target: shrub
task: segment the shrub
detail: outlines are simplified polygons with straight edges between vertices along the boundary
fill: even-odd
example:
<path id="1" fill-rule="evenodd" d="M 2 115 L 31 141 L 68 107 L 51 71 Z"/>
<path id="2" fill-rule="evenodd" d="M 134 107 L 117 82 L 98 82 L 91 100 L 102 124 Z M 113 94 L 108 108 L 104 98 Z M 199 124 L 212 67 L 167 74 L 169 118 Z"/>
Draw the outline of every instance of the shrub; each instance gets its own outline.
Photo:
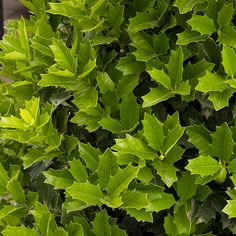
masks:
<path id="1" fill-rule="evenodd" d="M 24 236 L 33 235 L 85 235 L 89 236 L 128 235 L 236 235 L 236 166 L 235 88 L 236 60 L 235 1 L 229 0 L 178 0 L 174 1 L 160 0 L 59 0 L 21 0 L 31 13 L 30 18 L 9 21 L 6 26 L 7 32 L 1 42 L 0 60 L 2 65 L 1 75 L 9 80 L 0 83 L 0 151 L 0 231 L 3 236 L 18 235 Z"/>

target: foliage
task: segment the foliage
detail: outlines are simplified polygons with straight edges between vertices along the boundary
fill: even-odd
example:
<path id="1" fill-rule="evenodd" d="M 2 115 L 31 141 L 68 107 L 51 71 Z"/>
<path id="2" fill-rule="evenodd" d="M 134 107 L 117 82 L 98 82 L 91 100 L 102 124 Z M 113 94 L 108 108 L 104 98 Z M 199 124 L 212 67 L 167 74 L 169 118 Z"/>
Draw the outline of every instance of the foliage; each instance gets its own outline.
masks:
<path id="1" fill-rule="evenodd" d="M 8 82 L 0 81 L 0 231 L 3 236 L 14 235 L 75 235 L 99 236 L 120 235 L 236 235 L 236 137 L 235 116 L 236 102 L 235 98 L 236 80 L 236 25 L 235 16 L 236 2 L 231 0 L 177 0 L 173 1 L 157 0 L 20 0 L 31 12 L 29 19 L 11 20 L 6 25 L 7 32 L 0 43 L 1 76 L 8 78 Z"/>

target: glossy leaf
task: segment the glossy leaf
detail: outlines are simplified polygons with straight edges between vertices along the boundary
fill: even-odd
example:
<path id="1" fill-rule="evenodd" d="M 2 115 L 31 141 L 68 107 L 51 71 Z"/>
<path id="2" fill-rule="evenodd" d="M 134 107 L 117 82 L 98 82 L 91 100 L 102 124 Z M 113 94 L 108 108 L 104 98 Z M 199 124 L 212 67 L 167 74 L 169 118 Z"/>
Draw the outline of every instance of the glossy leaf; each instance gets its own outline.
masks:
<path id="1" fill-rule="evenodd" d="M 195 158 L 191 160 L 189 160 L 189 164 L 186 167 L 186 169 L 190 171 L 193 174 L 197 174 L 203 176 L 213 175 L 218 172 L 221 168 L 221 164 L 213 158 L 209 156 L 206 156 L 202 155 L 200 156 Z"/>

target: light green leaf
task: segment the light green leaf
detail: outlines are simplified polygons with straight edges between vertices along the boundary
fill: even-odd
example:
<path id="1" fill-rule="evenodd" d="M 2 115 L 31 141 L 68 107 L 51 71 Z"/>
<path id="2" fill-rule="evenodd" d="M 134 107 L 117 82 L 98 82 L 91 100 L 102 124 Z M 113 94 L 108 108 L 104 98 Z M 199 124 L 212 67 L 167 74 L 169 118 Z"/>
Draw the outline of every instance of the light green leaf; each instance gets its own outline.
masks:
<path id="1" fill-rule="evenodd" d="M 47 73 L 49 74 L 41 74 L 42 79 L 38 82 L 38 85 L 42 87 L 58 86 L 61 87 L 65 88 L 70 91 L 72 91 L 76 90 L 77 87 L 78 89 L 78 82 L 73 78 L 71 78 L 68 74 L 68 76 L 66 75 L 67 73 L 64 75 L 60 75 L 52 73 Z"/>
<path id="2" fill-rule="evenodd" d="M 207 34 L 211 35 L 211 34 L 215 32 L 216 30 L 213 20 L 206 15 L 192 15 L 192 17 L 191 19 L 187 21 L 190 26 L 191 24 L 192 30 L 200 32 L 202 35 Z"/>
<path id="3" fill-rule="evenodd" d="M 103 188 L 107 187 L 108 184 L 110 179 L 110 176 L 114 176 L 116 173 L 118 168 L 117 161 L 117 157 L 114 155 L 113 154 L 110 149 L 108 149 L 100 156 L 99 157 L 99 166 L 97 171 L 99 180 L 99 185 L 102 189 Z"/>
<path id="4" fill-rule="evenodd" d="M 149 73 L 152 78 L 153 79 L 165 87 L 165 88 L 170 89 L 171 89 L 171 84 L 170 77 L 162 70 L 158 70 L 155 68 L 154 68 L 151 70 L 146 71 Z"/>
<path id="5" fill-rule="evenodd" d="M 105 197 L 102 192 L 99 186 L 94 185 L 87 181 L 86 183 L 82 183 L 74 182 L 74 184 L 70 187 L 66 189 L 67 194 L 73 198 L 73 199 L 77 199 L 82 201 L 88 204 L 92 205 L 96 205 L 101 206 L 102 204 L 101 200 Z"/>
<path id="6" fill-rule="evenodd" d="M 52 159 L 56 157 L 60 157 L 61 155 L 61 153 L 59 152 L 55 152 L 45 153 L 44 150 L 40 149 L 29 149 L 29 152 L 26 154 L 21 158 L 23 161 L 24 165 L 24 169 L 26 169 L 28 168 L 35 163 L 45 160 Z"/>
<path id="7" fill-rule="evenodd" d="M 90 16 L 90 18 L 94 16 L 94 14 L 100 9 L 98 8 L 102 8 L 100 7 L 107 1 L 105 0 L 99 0 L 95 2 L 95 3 L 91 8 L 91 12 L 89 18 Z"/>
<path id="8" fill-rule="evenodd" d="M 206 176 L 213 175 L 218 172 L 221 168 L 221 164 L 216 160 L 210 156 L 207 156 L 201 155 L 193 159 L 189 160 L 189 163 L 185 168 L 191 172 L 191 174 L 197 174 L 203 176 L 201 177 Z"/>
<path id="9" fill-rule="evenodd" d="M 236 66 L 235 68 L 236 60 L 236 55 L 233 48 L 228 47 L 224 45 L 223 44 L 222 57 L 222 63 L 224 67 L 226 73 L 233 78 L 236 73 Z"/>
<path id="10" fill-rule="evenodd" d="M 9 215 L 13 214 L 20 210 L 21 208 L 22 210 L 22 207 L 10 205 L 4 205 L 0 210 L 0 220 L 1 220 Z"/>
<path id="11" fill-rule="evenodd" d="M 219 36 L 219 42 L 224 45 L 231 47 L 236 48 L 236 43 L 235 39 L 236 35 L 236 32 L 232 26 L 226 26 L 221 30 L 221 34 Z"/>
<path id="12" fill-rule="evenodd" d="M 0 185 L 5 187 L 7 184 L 9 180 L 9 178 L 7 172 L 1 163 L 0 164 Z"/>
<path id="13" fill-rule="evenodd" d="M 18 203 L 22 204 L 26 203 L 25 194 L 23 189 L 20 183 L 21 182 L 19 182 L 13 178 L 8 182 L 8 183 L 6 187 L 7 187 L 7 189 L 10 193 L 12 198 Z"/>
<path id="14" fill-rule="evenodd" d="M 62 40 L 59 40 L 54 38 L 53 40 L 53 44 L 50 47 L 55 57 L 55 61 L 59 64 L 61 68 L 66 70 L 66 69 L 74 73 L 76 70 L 76 65 L 75 60 L 72 56 L 69 48 L 67 48 L 64 44 Z"/>
<path id="15" fill-rule="evenodd" d="M 171 82 L 172 88 L 176 89 L 175 90 L 180 86 L 182 79 L 183 67 L 183 63 L 184 57 L 183 52 L 181 46 L 179 46 L 176 51 L 171 51 L 171 54 L 170 59 L 168 63 L 168 71 Z"/>
<path id="16" fill-rule="evenodd" d="M 131 190 L 127 190 L 122 193 L 122 200 L 123 204 L 122 204 L 121 208 L 131 208 L 139 210 L 146 207 L 146 206 L 150 204 L 150 203 L 147 198 L 147 193 L 139 192 L 141 191 Z"/>
<path id="17" fill-rule="evenodd" d="M 81 142 L 79 142 L 79 151 L 81 156 L 85 162 L 87 167 L 93 171 L 95 171 L 98 167 L 99 163 L 98 159 L 99 160 L 98 156 L 102 154 L 101 153 L 98 149 L 93 148 L 90 144 L 85 144 Z"/>
<path id="18" fill-rule="evenodd" d="M 145 113 L 143 122 L 144 134 L 143 134 L 144 136 L 147 140 L 150 147 L 157 151 L 162 151 L 163 149 L 164 143 L 164 139 L 163 126 L 161 122 L 153 115 L 148 115 L 150 114 Z"/>
<path id="19" fill-rule="evenodd" d="M 29 39 L 28 39 L 26 27 L 25 20 L 22 16 L 21 18 L 18 22 L 18 35 L 21 46 L 24 51 L 27 58 L 30 59 L 30 54 Z"/>
<path id="20" fill-rule="evenodd" d="M 228 123 L 225 123 L 221 126 L 216 128 L 216 132 L 210 136 L 212 136 L 212 146 L 211 144 L 212 151 L 216 157 L 221 158 L 219 159 L 224 160 L 226 161 L 230 160 L 232 155 L 233 155 L 233 148 L 235 144 L 232 137 L 232 133 L 227 124 Z"/>
<path id="21" fill-rule="evenodd" d="M 178 230 L 174 222 L 173 223 L 173 218 L 170 213 L 165 217 L 164 223 L 164 227 L 167 234 L 171 236 L 177 236 L 179 234 L 178 231 Z"/>
<path id="22" fill-rule="evenodd" d="M 158 212 L 165 209 L 168 209 L 175 204 L 175 200 L 173 196 L 173 195 L 166 193 L 162 192 L 164 193 L 155 194 L 157 193 L 150 193 L 148 196 L 148 200 L 149 200 L 151 204 L 144 208 L 148 211 L 153 211 Z"/>
<path id="23" fill-rule="evenodd" d="M 74 179 L 68 170 L 64 169 L 65 170 L 51 170 L 53 169 L 45 171 L 43 173 L 46 179 L 44 182 L 53 186 L 55 190 L 56 189 L 65 189 L 69 187 L 74 183 Z"/>
<path id="24" fill-rule="evenodd" d="M 123 129 L 124 131 L 124 128 L 122 124 L 117 120 L 112 118 L 109 116 L 105 117 L 103 117 L 101 121 L 97 122 L 103 127 L 101 128 L 108 130 L 113 133 L 120 133 Z"/>
<path id="25" fill-rule="evenodd" d="M 227 200 L 227 204 L 223 209 L 222 211 L 228 215 L 230 217 L 228 218 L 232 218 L 236 217 L 236 200 Z"/>
<path id="26" fill-rule="evenodd" d="M 140 31 L 144 29 L 153 28 L 158 26 L 157 22 L 153 16 L 151 14 L 147 13 L 142 13 L 138 12 L 135 17 L 129 19 L 130 23 L 129 28 L 130 31 L 136 32 Z"/>
<path id="27" fill-rule="evenodd" d="M 98 93 L 96 89 L 96 87 L 92 86 L 85 82 L 80 81 L 78 84 L 79 88 L 77 92 L 74 94 L 74 98 L 73 102 L 80 110 L 81 111 L 86 111 L 87 108 L 92 107 L 97 107 L 98 97 Z"/>
<path id="28" fill-rule="evenodd" d="M 95 218 L 92 222 L 93 229 L 91 231 L 97 236 L 111 236 L 111 227 L 108 221 L 109 219 L 109 215 L 108 217 L 107 213 L 105 209 L 101 211 L 96 213 Z"/>
<path id="29" fill-rule="evenodd" d="M 200 78 L 199 79 L 199 83 L 196 87 L 196 90 L 203 92 L 217 91 L 221 92 L 227 88 L 228 88 L 228 86 L 225 81 L 223 77 L 217 74 L 209 73 L 211 72 L 206 71 L 206 75 L 204 77 Z"/>
<path id="30" fill-rule="evenodd" d="M 184 14 L 190 11 L 192 11 L 193 7 L 197 4 L 200 3 L 204 3 L 204 0 L 176 0 L 175 4 L 173 5 L 177 6 L 181 14 Z"/>
<path id="31" fill-rule="evenodd" d="M 78 4 L 78 2 L 75 6 L 72 2 L 65 2 L 61 3 L 50 3 L 49 2 L 50 8 L 48 11 L 49 13 L 54 14 L 58 14 L 71 18 L 78 19 L 78 17 L 82 17 L 86 14 L 85 13 L 82 9 L 82 5 Z"/>
<path id="32" fill-rule="evenodd" d="M 106 93 L 108 91 L 113 91 L 115 87 L 115 85 L 113 81 L 111 79 L 109 75 L 105 72 L 102 72 L 104 73 L 98 71 L 97 74 L 96 81 L 97 79 L 98 86 L 101 92 L 102 93 Z"/>
<path id="33" fill-rule="evenodd" d="M 18 236 L 39 236 L 39 234 L 33 229 L 27 228 L 23 225 L 19 227 L 15 226 L 7 226 L 2 232 L 3 235 L 6 236 L 13 236 L 11 235 Z"/>
<path id="34" fill-rule="evenodd" d="M 122 102 L 119 107 L 120 107 L 120 116 L 121 120 L 120 121 L 121 123 L 125 128 L 127 130 L 133 129 L 138 125 L 139 121 L 139 107 L 136 101 L 136 97 L 132 94 L 134 93 L 130 93 L 129 95 L 125 96 L 122 98 Z"/>
<path id="35" fill-rule="evenodd" d="M 0 127 L 5 128 L 11 128 L 16 129 L 27 130 L 28 128 L 28 124 L 25 123 L 22 119 L 15 117 L 11 115 L 10 117 L 1 117 L 0 123 Z"/>
<path id="36" fill-rule="evenodd" d="M 232 95 L 235 91 L 234 89 L 228 88 L 229 89 L 225 89 L 223 92 L 215 91 L 209 92 L 209 96 L 208 98 L 213 104 L 216 111 L 217 111 L 223 108 L 228 106 L 229 100 Z"/>
<path id="37" fill-rule="evenodd" d="M 158 175 L 160 175 L 163 182 L 169 187 L 171 187 L 174 182 L 177 181 L 177 177 L 176 174 L 177 168 L 172 165 L 174 164 L 167 162 L 165 159 L 161 161 L 160 160 L 156 160 L 153 164 L 156 170 Z"/>
<path id="38" fill-rule="evenodd" d="M 130 154 L 138 156 L 140 159 L 153 160 L 156 158 L 156 152 L 145 144 L 141 139 L 134 137 L 130 136 L 132 135 L 127 134 L 125 139 L 116 139 L 116 144 L 111 148 L 117 151 L 119 151 L 120 154 Z"/>
<path id="39" fill-rule="evenodd" d="M 128 214 L 132 217 L 133 217 L 138 221 L 149 222 L 153 222 L 153 218 L 151 210 L 150 212 L 146 212 L 144 209 L 138 210 L 130 208 L 127 208 L 125 209 L 127 213 Z"/>
<path id="40" fill-rule="evenodd" d="M 149 89 L 152 90 L 146 95 L 142 97 L 144 102 L 143 103 L 143 108 L 152 106 L 157 104 L 170 98 L 174 96 L 174 94 L 172 93 L 167 89 L 161 86 L 162 87 L 153 88 Z"/>
<path id="41" fill-rule="evenodd" d="M 87 181 L 88 177 L 87 171 L 85 167 L 81 162 L 79 159 L 73 158 L 73 160 L 69 162 L 70 166 L 70 169 L 69 170 L 71 174 L 75 180 L 81 183 L 85 183 Z"/>
<path id="42" fill-rule="evenodd" d="M 176 43 L 178 45 L 188 45 L 190 43 L 196 42 L 203 41 L 208 37 L 204 35 L 203 36 L 197 31 L 193 31 L 189 29 L 185 30 L 185 31 L 178 34 L 177 33 L 178 39 Z"/>
<path id="43" fill-rule="evenodd" d="M 191 229 L 191 222 L 189 218 L 187 212 L 188 214 L 186 207 L 187 209 L 186 205 L 178 203 L 178 204 L 175 205 L 174 214 L 174 221 L 173 221 L 175 224 L 179 233 L 179 235 L 190 235 Z"/>
<path id="44" fill-rule="evenodd" d="M 137 177 L 138 172 L 140 168 L 138 167 L 134 167 L 130 164 L 125 168 L 124 169 L 118 168 L 118 169 L 117 173 L 113 176 L 111 176 L 108 184 L 106 189 L 109 197 L 109 202 L 113 205 L 117 200 L 120 196 L 120 195 L 124 190 L 128 188 L 128 186 L 133 179 Z M 116 207 L 120 206 L 118 205 L 119 206 L 114 206 Z"/>
<path id="45" fill-rule="evenodd" d="M 234 10 L 233 3 L 229 4 L 224 4 L 223 8 L 218 12 L 218 15 L 217 22 L 220 29 L 224 28 L 227 25 L 228 26 L 233 16 Z"/>
<path id="46" fill-rule="evenodd" d="M 187 133 L 189 137 L 189 141 L 193 144 L 198 148 L 200 153 L 203 154 L 209 154 L 211 153 L 210 149 L 210 144 L 212 141 L 212 139 L 209 131 L 203 126 L 199 126 L 193 125 L 195 126 L 191 126 L 187 127 Z"/>
<path id="47" fill-rule="evenodd" d="M 164 142 L 164 147 L 163 151 L 166 156 L 168 152 L 176 145 L 178 141 L 182 136 L 185 130 L 178 122 L 178 126 L 177 124 L 173 129 L 168 131 L 167 135 Z M 179 121 L 179 118 L 178 119 Z"/>

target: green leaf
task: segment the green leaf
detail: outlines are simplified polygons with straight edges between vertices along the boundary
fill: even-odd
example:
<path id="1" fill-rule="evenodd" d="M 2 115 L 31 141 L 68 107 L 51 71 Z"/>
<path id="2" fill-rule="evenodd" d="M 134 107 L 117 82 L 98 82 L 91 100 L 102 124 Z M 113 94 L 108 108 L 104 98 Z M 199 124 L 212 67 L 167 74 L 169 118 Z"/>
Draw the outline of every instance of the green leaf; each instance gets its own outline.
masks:
<path id="1" fill-rule="evenodd" d="M 102 154 L 101 153 L 98 149 L 93 148 L 90 144 L 85 144 L 81 142 L 79 142 L 79 151 L 81 156 L 85 162 L 87 167 L 93 171 L 95 171 L 98 167 L 99 163 L 98 159 L 99 160 L 98 156 Z"/>
<path id="2" fill-rule="evenodd" d="M 225 81 L 223 77 L 217 74 L 209 73 L 211 72 L 206 71 L 206 75 L 203 77 L 199 79 L 199 83 L 196 87 L 196 90 L 203 92 L 217 91 L 222 92 L 227 88 L 228 88 L 228 86 Z"/>
<path id="3" fill-rule="evenodd" d="M 192 17 L 191 19 L 187 21 L 190 26 L 191 24 L 192 30 L 200 32 L 202 35 L 207 34 L 211 35 L 211 34 L 215 32 L 216 30 L 213 20 L 206 15 L 192 15 Z"/>
<path id="4" fill-rule="evenodd" d="M 97 171 L 99 180 L 99 185 L 102 189 L 103 188 L 107 187 L 108 183 L 109 183 L 110 177 L 115 175 L 118 169 L 117 161 L 117 157 L 112 153 L 110 149 L 107 149 L 99 158 L 99 166 Z"/>
<path id="5" fill-rule="evenodd" d="M 94 185 L 87 181 L 86 183 L 82 183 L 74 182 L 74 184 L 70 187 L 66 189 L 67 194 L 73 198 L 71 199 L 77 199 L 82 201 L 90 205 L 96 205 L 101 206 L 102 204 L 101 200 L 105 197 L 102 192 L 99 186 Z"/>
<path id="6" fill-rule="evenodd" d="M 223 92 L 215 91 L 210 92 L 209 95 L 208 99 L 212 102 L 216 111 L 217 111 L 223 108 L 228 106 L 229 100 L 232 95 L 233 94 L 235 90 L 230 88 L 226 89 Z"/>
<path id="7" fill-rule="evenodd" d="M 233 16 L 234 11 L 233 4 L 233 3 L 229 4 L 224 4 L 223 8 L 219 11 L 217 21 L 218 25 L 220 29 L 224 28 L 227 25 L 228 26 Z"/>
<path id="8" fill-rule="evenodd" d="M 197 185 L 195 184 L 196 178 L 196 176 L 190 175 L 190 174 L 188 171 L 187 173 L 183 173 L 180 179 L 178 180 L 177 185 L 177 193 L 180 198 L 184 201 L 185 201 L 192 198 L 195 194 L 196 193 Z"/>
<path id="9" fill-rule="evenodd" d="M 157 88 L 153 88 L 149 89 L 152 90 L 146 95 L 142 97 L 143 99 L 143 108 L 152 106 L 157 104 L 170 98 L 174 96 L 169 90 L 163 87 L 159 87 Z"/>
<path id="10" fill-rule="evenodd" d="M 172 88 L 176 89 L 175 90 L 180 86 L 182 79 L 183 67 L 183 63 L 184 57 L 183 52 L 181 47 L 178 47 L 176 51 L 171 51 L 171 54 L 170 59 L 168 63 L 168 71 L 171 82 Z"/>
<path id="11" fill-rule="evenodd" d="M 223 209 L 222 211 L 228 215 L 230 217 L 228 218 L 232 218 L 236 217 L 236 200 L 227 200 L 227 204 Z"/>
<path id="12" fill-rule="evenodd" d="M 179 235 L 183 234 L 184 235 L 190 235 L 191 229 L 191 222 L 188 217 L 187 212 L 186 205 L 177 204 L 176 206 L 175 204 L 174 215 L 174 219 L 173 221 L 175 224 L 179 233 Z"/>
<path id="13" fill-rule="evenodd" d="M 177 42 L 175 42 L 179 45 L 188 45 L 190 43 L 196 42 L 203 41 L 207 38 L 206 36 L 202 36 L 198 31 L 193 31 L 189 29 L 185 30 L 184 32 L 177 34 L 178 38 Z"/>
<path id="14" fill-rule="evenodd" d="M 168 152 L 176 145 L 178 141 L 182 136 L 185 130 L 178 122 L 178 125 L 171 130 L 169 130 L 167 134 L 164 142 L 164 146 L 163 151 L 166 156 Z M 177 118 L 178 120 L 179 122 L 179 118 Z"/>
<path id="15" fill-rule="evenodd" d="M 170 89 L 171 89 L 171 84 L 170 77 L 162 70 L 157 70 L 156 68 L 152 68 L 152 70 L 148 70 L 147 72 L 149 73 L 152 78 L 153 79 L 165 87 L 165 88 Z"/>
<path id="16" fill-rule="evenodd" d="M 28 129 L 28 125 L 21 119 L 13 116 L 12 115 L 9 117 L 1 117 L 0 123 L 0 127 L 5 128 L 13 128 L 17 129 L 26 130 Z"/>
<path id="17" fill-rule="evenodd" d="M 150 114 L 145 113 L 143 122 L 144 134 L 143 134 L 146 139 L 147 140 L 150 147 L 157 151 L 162 151 L 163 149 L 164 143 L 164 139 L 163 126 L 159 120 L 153 115 L 148 115 Z M 158 130 L 158 135 L 157 133 Z"/>
<path id="18" fill-rule="evenodd" d="M 74 59 L 71 54 L 70 49 L 66 47 L 62 41 L 63 40 L 58 40 L 54 38 L 53 40 L 53 44 L 50 47 L 55 57 L 55 61 L 59 64 L 61 68 L 66 70 L 66 69 L 72 72 L 75 72 L 76 70 L 76 64 Z"/>
<path id="19" fill-rule="evenodd" d="M 26 154 L 21 158 L 23 161 L 24 165 L 24 169 L 26 169 L 33 165 L 35 163 L 45 160 L 52 159 L 56 157 L 58 157 L 62 154 L 59 152 L 57 152 L 45 153 L 44 150 L 40 149 L 29 149 L 29 152 Z"/>
<path id="20" fill-rule="evenodd" d="M 115 87 L 115 84 L 114 83 L 106 72 L 103 73 L 98 71 L 97 74 L 96 81 L 97 79 L 98 86 L 101 92 L 102 93 L 106 93 L 108 91 L 113 91 Z"/>
<path id="21" fill-rule="evenodd" d="M 207 156 L 201 155 L 193 159 L 189 160 L 189 163 L 185 168 L 191 172 L 193 174 L 197 174 L 203 177 L 204 176 L 213 175 L 218 172 L 221 168 L 221 164 L 213 158 L 211 156 Z"/>
<path id="22" fill-rule="evenodd" d="M 221 30 L 221 34 L 219 36 L 219 42 L 226 46 L 236 48 L 236 43 L 235 39 L 236 35 L 236 32 L 232 26 L 226 26 Z"/>
<path id="23" fill-rule="evenodd" d="M 25 194 L 23 189 L 20 183 L 16 180 L 12 178 L 8 183 L 6 187 L 7 187 L 7 189 L 10 193 L 13 199 L 18 203 L 22 204 L 26 203 Z"/>
<path id="24" fill-rule="evenodd" d="M 93 229 L 91 231 L 97 236 L 111 236 L 111 227 L 108 221 L 109 219 L 109 215 L 108 217 L 107 213 L 105 209 L 101 211 L 96 213 L 95 218 L 92 222 Z"/>
<path id="25" fill-rule="evenodd" d="M 133 179 L 137 177 L 138 172 L 140 168 L 138 167 L 134 167 L 130 164 L 125 168 L 124 169 L 118 168 L 118 169 L 117 173 L 113 176 L 111 176 L 108 184 L 106 189 L 109 197 L 109 202 L 116 207 L 120 206 L 121 203 L 123 202 L 117 200 L 121 197 L 120 196 L 120 195 L 126 188 L 127 190 L 128 186 Z M 116 206 L 117 201 L 119 202 L 119 204 L 118 206 L 117 204 Z"/>
<path id="26" fill-rule="evenodd" d="M 86 111 L 87 108 L 92 107 L 97 107 L 98 97 L 98 93 L 95 87 L 92 86 L 85 82 L 80 81 L 78 84 L 79 88 L 77 92 L 74 94 L 75 98 L 74 98 L 73 102 L 80 110 L 81 111 Z"/>
<path id="27" fill-rule="evenodd" d="M 112 118 L 109 116 L 105 117 L 103 117 L 101 121 L 97 122 L 103 127 L 101 128 L 108 130 L 113 133 L 120 133 L 123 129 L 124 131 L 124 128 L 122 124 L 117 120 Z"/>
<path id="28" fill-rule="evenodd" d="M 135 209 L 140 210 L 150 204 L 150 203 L 147 198 L 147 193 L 139 192 L 141 191 L 131 190 L 127 190 L 122 193 L 122 200 L 123 204 L 122 204 L 121 208 L 131 208 Z"/>
<path id="29" fill-rule="evenodd" d="M 25 21 L 25 20 L 22 16 L 21 20 L 18 21 L 18 33 L 19 41 L 23 50 L 24 50 L 24 52 L 27 58 L 30 59 L 30 51 L 29 40 L 27 34 L 26 26 Z"/>
<path id="30" fill-rule="evenodd" d="M 127 134 L 125 139 L 116 139 L 116 144 L 111 148 L 117 151 L 119 151 L 120 154 L 130 154 L 138 156 L 140 159 L 153 160 L 156 158 L 156 152 L 145 144 L 141 139 L 134 137 L 130 136 L 132 135 Z"/>
<path id="31" fill-rule="evenodd" d="M 156 194 L 152 193 L 148 195 L 148 200 L 150 201 L 150 205 L 144 208 L 148 211 L 153 211 L 158 212 L 165 209 L 168 209 L 175 204 L 175 200 L 173 196 L 173 195 L 166 193 L 162 193 Z"/>
<path id="32" fill-rule="evenodd" d="M 189 141 L 193 144 L 198 148 L 200 153 L 203 154 L 210 154 L 209 152 L 211 148 L 210 149 L 210 144 L 212 141 L 212 139 L 209 131 L 203 126 L 199 126 L 193 125 L 195 126 L 191 126 L 187 127 L 187 133 L 189 137 Z"/>
<path id="33" fill-rule="evenodd" d="M 152 212 L 146 212 L 144 209 L 138 210 L 130 208 L 126 208 L 128 209 L 125 209 L 127 213 L 128 214 L 132 217 L 133 217 L 138 221 L 149 222 L 153 222 L 153 219 Z"/>
<path id="34" fill-rule="evenodd" d="M 152 58 L 157 56 L 154 49 L 152 45 L 152 39 L 147 34 L 143 32 L 140 32 L 134 33 L 133 32 L 129 34 L 131 38 L 132 42 L 132 46 L 136 48 L 136 51 L 133 52 L 133 54 L 136 57 L 137 61 L 142 61 L 146 62 L 150 60 Z"/>
<path id="35" fill-rule="evenodd" d="M 173 5 L 177 6 L 181 14 L 184 14 L 188 12 L 188 11 L 192 11 L 193 7 L 197 4 L 200 3 L 204 3 L 204 0 L 176 0 L 175 4 Z"/>
<path id="36" fill-rule="evenodd" d="M 234 142 L 232 137 L 232 133 L 227 124 L 228 123 L 225 123 L 221 126 L 216 128 L 216 132 L 210 136 L 212 136 L 212 144 L 211 146 L 215 157 L 216 155 L 219 159 L 227 161 L 231 159 L 231 157 L 233 154 Z"/>
<path id="37" fill-rule="evenodd" d="M 7 226 L 2 232 L 3 235 L 6 236 L 13 236 L 11 235 L 20 236 L 30 236 L 28 235 L 34 236 L 38 236 L 39 234 L 33 229 L 27 228 L 24 226 L 16 227 L 18 226 Z"/>
<path id="38" fill-rule="evenodd" d="M 46 179 L 44 182 L 53 186 L 55 190 L 56 189 L 65 189 L 71 186 L 74 182 L 74 180 L 72 176 L 69 171 L 65 169 L 66 170 L 51 170 L 53 169 L 43 172 L 43 173 Z"/>
<path id="39" fill-rule="evenodd" d="M 120 116 L 121 120 L 120 121 L 123 126 L 128 130 L 133 129 L 138 125 L 139 121 L 139 107 L 136 101 L 136 97 L 131 93 L 130 94 L 122 98 L 122 102 L 119 107 L 120 109 Z"/>
<path id="40" fill-rule="evenodd" d="M 85 183 L 87 181 L 88 177 L 87 171 L 85 167 L 79 159 L 73 158 L 73 160 L 69 162 L 70 166 L 70 169 L 69 170 L 71 174 L 75 180 L 81 183 Z"/>
<path id="41" fill-rule="evenodd" d="M 173 218 L 170 213 L 165 217 L 164 224 L 164 226 L 165 230 L 168 235 L 174 236 L 179 234 L 178 231 L 178 230 L 174 222 L 173 223 Z"/>
<path id="42" fill-rule="evenodd" d="M 138 12 L 135 17 L 129 19 L 130 23 L 129 25 L 129 29 L 128 30 L 135 32 L 136 32 L 140 31 L 144 29 L 153 28 L 158 26 L 157 22 L 153 16 L 151 14 L 147 13 L 142 13 Z"/>
<path id="43" fill-rule="evenodd" d="M 129 55 L 125 57 L 120 59 L 119 62 L 116 67 L 119 70 L 123 72 L 123 75 L 136 74 L 138 74 L 145 70 L 145 64 L 142 62 L 140 62 L 136 61 L 134 56 L 133 55 Z"/>
<path id="44" fill-rule="evenodd" d="M 50 7 L 50 9 L 48 11 L 49 13 L 54 14 L 58 14 L 69 17 L 70 18 L 78 19 L 78 17 L 83 17 L 85 13 L 84 12 L 81 7 L 81 5 L 77 4 L 75 5 L 71 2 L 64 2 L 60 3 L 49 3 Z"/>
<path id="45" fill-rule="evenodd" d="M 93 17 L 95 13 L 100 9 L 98 8 L 102 8 L 100 7 L 107 1 L 105 0 L 98 0 L 91 8 L 90 16 L 88 17 Z"/>
<path id="46" fill-rule="evenodd" d="M 158 175 L 160 175 L 163 182 L 169 187 L 171 187 L 174 182 L 177 181 L 177 177 L 176 174 L 177 168 L 173 166 L 174 165 L 164 160 L 160 161 L 161 160 L 156 160 L 153 164 L 156 170 Z"/>
<path id="47" fill-rule="evenodd" d="M 222 57 L 222 63 L 224 67 L 226 73 L 233 78 L 236 73 L 236 69 L 234 65 L 235 65 L 236 61 L 236 55 L 233 48 L 228 47 L 224 45 L 223 44 Z"/>
<path id="48" fill-rule="evenodd" d="M 0 186 L 6 186 L 9 180 L 9 178 L 7 172 L 1 163 L 0 164 Z"/>

